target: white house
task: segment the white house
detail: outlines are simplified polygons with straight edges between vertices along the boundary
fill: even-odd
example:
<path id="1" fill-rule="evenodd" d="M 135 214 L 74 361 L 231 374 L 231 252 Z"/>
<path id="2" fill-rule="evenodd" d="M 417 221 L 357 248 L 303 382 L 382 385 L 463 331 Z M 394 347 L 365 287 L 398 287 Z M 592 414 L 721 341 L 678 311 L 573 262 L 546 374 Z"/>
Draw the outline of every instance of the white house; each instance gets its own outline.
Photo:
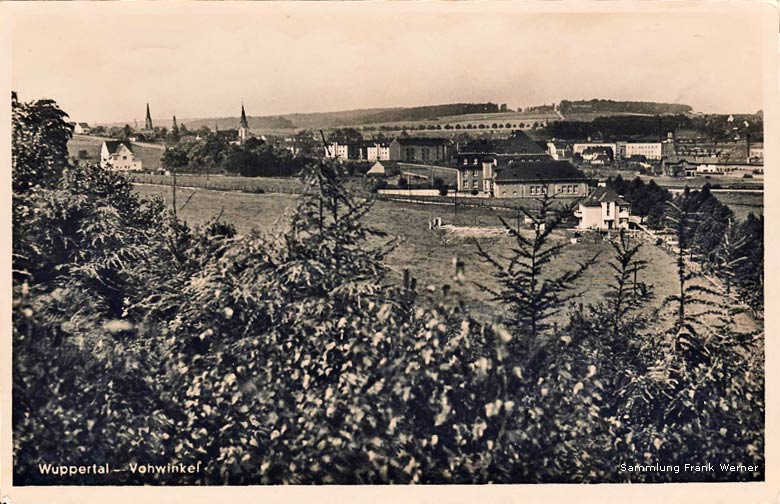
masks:
<path id="1" fill-rule="evenodd" d="M 89 134 L 91 130 L 91 129 L 87 123 L 83 122 L 78 122 L 74 124 L 74 133 L 77 134 Z"/>
<path id="2" fill-rule="evenodd" d="M 381 161 L 390 160 L 390 149 L 389 144 L 377 143 L 368 146 L 366 150 L 366 159 L 373 161 Z"/>
<path id="3" fill-rule="evenodd" d="M 341 144 L 335 142 L 331 143 L 329 147 L 325 149 L 325 158 L 336 158 L 344 160 L 350 159 L 349 154 L 349 145 Z"/>
<path id="4" fill-rule="evenodd" d="M 109 140 L 111 141 L 104 141 L 101 147 L 100 158 L 101 158 L 100 165 L 103 168 L 118 171 L 138 171 L 142 170 L 142 162 L 136 158 L 133 152 L 131 143 L 127 141 Z"/>
<path id="5" fill-rule="evenodd" d="M 619 196 L 613 189 L 604 187 L 598 187 L 587 199 L 579 204 L 579 208 L 575 212 L 575 216 L 579 218 L 579 223 L 577 227 L 580 229 L 595 229 L 599 230 L 620 229 L 629 229 L 630 205 Z"/>
<path id="6" fill-rule="evenodd" d="M 627 158 L 631 158 L 633 156 L 643 156 L 647 159 L 660 160 L 664 155 L 662 142 L 647 142 L 645 143 L 625 143 L 625 152 L 624 156 Z"/>

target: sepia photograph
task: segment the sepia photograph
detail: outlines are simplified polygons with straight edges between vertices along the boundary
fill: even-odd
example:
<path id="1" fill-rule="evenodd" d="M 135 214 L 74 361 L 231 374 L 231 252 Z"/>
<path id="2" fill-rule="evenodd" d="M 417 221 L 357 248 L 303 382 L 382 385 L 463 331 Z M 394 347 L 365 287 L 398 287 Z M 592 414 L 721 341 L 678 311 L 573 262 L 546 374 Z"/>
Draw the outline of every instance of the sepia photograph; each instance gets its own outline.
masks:
<path id="1" fill-rule="evenodd" d="M 764 203 L 765 151 L 774 148 L 763 122 L 776 96 L 777 4 L 759 2 L 633 2 L 573 3 L 413 2 L 114 2 L 3 6 L 9 57 L 9 133 L 7 326 L 3 386 L 4 481 L 8 504 L 22 487 L 168 486 L 589 484 L 664 483 L 762 483 L 768 482 L 766 368 Z"/>

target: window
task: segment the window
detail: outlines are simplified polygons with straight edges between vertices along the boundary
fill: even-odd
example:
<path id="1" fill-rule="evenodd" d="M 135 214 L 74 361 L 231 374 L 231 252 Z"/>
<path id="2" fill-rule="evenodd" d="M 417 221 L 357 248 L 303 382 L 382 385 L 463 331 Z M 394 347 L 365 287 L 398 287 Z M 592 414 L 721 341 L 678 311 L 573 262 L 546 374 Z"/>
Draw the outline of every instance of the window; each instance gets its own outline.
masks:
<path id="1" fill-rule="evenodd" d="M 127 156 L 125 156 L 127 155 L 123 156 L 123 160 L 127 160 Z"/>
<path id="2" fill-rule="evenodd" d="M 462 165 L 463 164 L 464 165 L 468 165 L 468 158 L 464 158 L 463 161 Z"/>
<path id="3" fill-rule="evenodd" d="M 475 177 L 479 175 L 478 170 L 479 172 L 479 170 L 475 168 L 474 170 L 473 168 L 473 176 L 475 176 Z"/>
<path id="4" fill-rule="evenodd" d="M 606 206 L 606 216 L 609 217 L 610 215 L 610 208 L 611 204 L 608 202 Z"/>
<path id="5" fill-rule="evenodd" d="M 473 164 L 476 165 L 478 164 L 478 158 L 474 158 L 473 160 Z"/>

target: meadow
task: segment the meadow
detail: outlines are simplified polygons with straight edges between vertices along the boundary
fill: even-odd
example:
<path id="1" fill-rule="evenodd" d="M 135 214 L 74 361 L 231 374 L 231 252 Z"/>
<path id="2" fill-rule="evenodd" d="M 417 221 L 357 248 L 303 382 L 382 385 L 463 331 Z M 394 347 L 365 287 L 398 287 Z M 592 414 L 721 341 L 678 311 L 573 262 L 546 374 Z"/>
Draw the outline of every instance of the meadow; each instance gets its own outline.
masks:
<path id="1" fill-rule="evenodd" d="M 500 214 L 511 223 L 516 222 L 516 213 L 477 208 L 411 204 L 391 201 L 377 201 L 365 219 L 365 224 L 388 234 L 382 241 L 397 240 L 395 248 L 386 259 L 390 282 L 399 282 L 405 268 L 417 279 L 418 291 L 435 298 L 445 295 L 443 286 L 448 286 L 450 295 L 456 295 L 470 308 L 485 316 L 500 316 L 506 313 L 504 307 L 497 305 L 478 284 L 493 289 L 497 287 L 493 268 L 478 257 L 476 242 L 497 257 L 509 256 L 513 241 L 501 231 Z M 247 233 L 254 229 L 268 234 L 284 230 L 286 212 L 292 209 L 298 196 L 287 194 L 258 194 L 200 189 L 179 188 L 177 193 L 178 215 L 191 225 L 201 224 L 217 217 L 236 226 L 239 233 Z M 608 264 L 612 257 L 612 246 L 596 235 L 585 233 L 576 244 L 568 243 L 554 265 L 555 270 L 569 269 L 598 253 L 599 257 L 576 286 L 572 309 L 601 301 L 614 274 Z M 662 300 L 677 291 L 674 257 L 668 252 L 648 242 L 640 251 L 640 258 L 648 262 L 648 268 L 639 273 L 638 280 L 652 284 L 656 299 L 651 308 L 659 307 Z M 156 185 L 135 185 L 136 191 L 144 197 L 161 195 L 170 204 L 172 195 L 170 187 Z M 465 263 L 465 279 L 460 283 L 454 279 L 453 257 Z M 569 242 L 575 230 L 567 229 L 555 232 L 555 238 Z M 429 230 L 429 221 L 440 216 L 445 227 Z M 568 317 L 562 312 L 557 319 L 563 324 Z"/>

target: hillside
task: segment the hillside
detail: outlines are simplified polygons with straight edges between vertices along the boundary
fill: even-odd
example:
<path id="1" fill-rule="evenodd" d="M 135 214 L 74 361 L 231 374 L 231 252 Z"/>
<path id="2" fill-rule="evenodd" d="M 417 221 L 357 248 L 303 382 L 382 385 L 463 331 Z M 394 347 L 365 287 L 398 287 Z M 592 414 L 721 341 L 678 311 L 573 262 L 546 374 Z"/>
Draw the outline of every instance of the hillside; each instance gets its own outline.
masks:
<path id="1" fill-rule="evenodd" d="M 348 126 L 407 121 L 437 120 L 442 117 L 472 114 L 484 114 L 499 113 L 499 105 L 489 103 L 461 103 L 412 107 L 380 108 L 348 110 L 331 112 L 286 114 L 281 116 L 248 116 L 249 127 L 253 130 L 280 129 L 325 129 Z M 206 126 L 213 130 L 215 125 L 222 129 L 238 128 L 239 119 L 237 115 L 237 117 L 185 119 L 181 121 L 191 130 Z"/>

